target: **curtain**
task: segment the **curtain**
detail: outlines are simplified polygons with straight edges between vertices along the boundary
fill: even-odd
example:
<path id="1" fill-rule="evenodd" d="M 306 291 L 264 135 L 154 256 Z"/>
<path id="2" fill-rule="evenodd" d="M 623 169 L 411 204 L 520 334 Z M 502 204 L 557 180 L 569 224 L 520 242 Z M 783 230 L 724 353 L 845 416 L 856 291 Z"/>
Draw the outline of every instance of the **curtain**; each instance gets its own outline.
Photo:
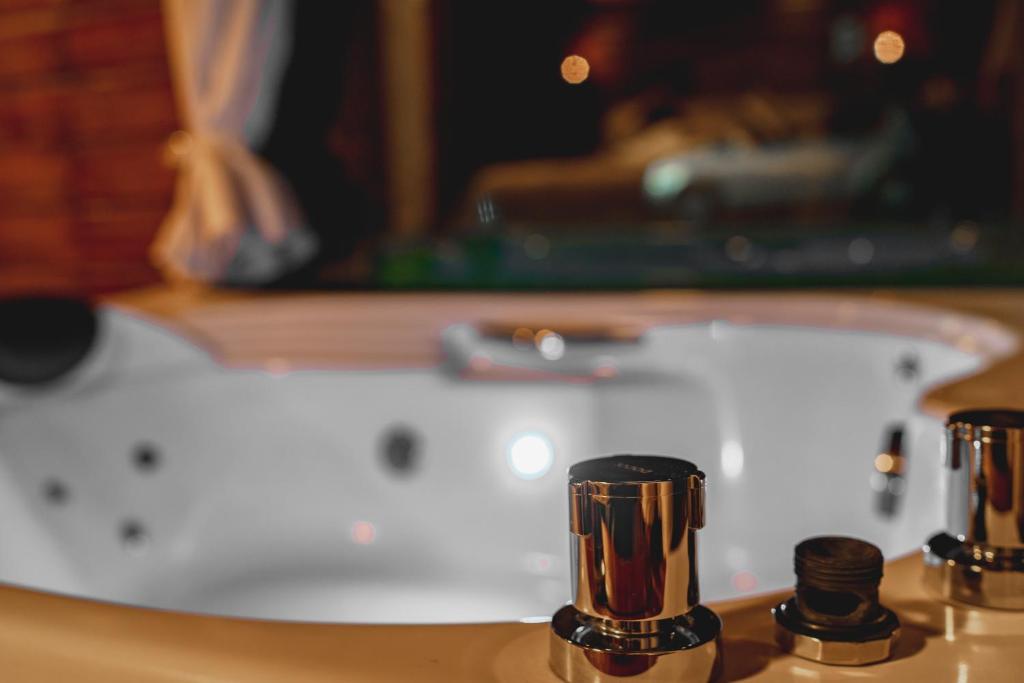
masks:
<path id="1" fill-rule="evenodd" d="M 285 180 L 274 169 L 251 151 L 268 131 L 289 50 L 291 7 L 289 0 L 164 0 L 163 5 L 169 54 L 176 96 L 184 128 L 171 136 L 167 148 L 170 159 L 177 166 L 178 176 L 172 208 L 161 226 L 151 252 L 154 261 L 170 280 L 193 280 L 222 284 L 253 285 L 269 282 L 309 261 L 318 247 Z"/>

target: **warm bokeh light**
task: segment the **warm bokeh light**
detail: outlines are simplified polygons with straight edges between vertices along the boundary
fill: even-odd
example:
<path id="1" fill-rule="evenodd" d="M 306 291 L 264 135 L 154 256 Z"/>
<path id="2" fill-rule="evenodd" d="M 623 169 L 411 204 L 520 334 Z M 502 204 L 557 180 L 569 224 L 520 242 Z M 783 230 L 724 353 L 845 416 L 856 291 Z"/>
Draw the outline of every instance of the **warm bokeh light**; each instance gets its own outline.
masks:
<path id="1" fill-rule="evenodd" d="M 904 54 L 905 48 L 904 38 L 899 33 L 889 30 L 880 32 L 875 39 L 873 48 L 876 59 L 883 64 L 893 64 L 900 60 Z"/>
<path id="2" fill-rule="evenodd" d="M 577 55 L 569 55 L 562 61 L 560 69 L 563 80 L 571 84 L 579 84 L 585 81 L 589 77 L 590 66 L 587 60 L 581 56 Z"/>
<path id="3" fill-rule="evenodd" d="M 893 471 L 895 464 L 895 460 L 892 455 L 885 453 L 880 453 L 875 459 L 874 463 L 876 470 L 882 473 L 889 473 Z"/>
<path id="4" fill-rule="evenodd" d="M 532 347 L 534 343 L 534 332 L 530 328 L 524 327 L 518 327 L 513 333 L 512 337 L 513 345 L 517 347 Z"/>
<path id="5" fill-rule="evenodd" d="M 874 461 L 874 466 L 877 471 L 882 474 L 889 474 L 898 475 L 902 474 L 903 468 L 903 460 L 902 456 L 883 452 L 877 456 Z"/>
<path id="6" fill-rule="evenodd" d="M 967 253 L 973 250 L 977 245 L 980 235 L 980 229 L 978 225 L 969 221 L 965 221 L 954 226 L 949 238 L 949 243 L 951 248 L 958 253 Z"/>
<path id="7" fill-rule="evenodd" d="M 735 589 L 740 592 L 750 592 L 756 590 L 758 583 L 757 577 L 752 573 L 748 571 L 738 571 L 732 575 L 732 584 Z"/>
<path id="8" fill-rule="evenodd" d="M 368 545 L 373 543 L 376 537 L 376 528 L 371 522 L 365 521 L 357 521 L 352 524 L 351 531 L 352 540 L 356 543 L 362 545 Z"/>

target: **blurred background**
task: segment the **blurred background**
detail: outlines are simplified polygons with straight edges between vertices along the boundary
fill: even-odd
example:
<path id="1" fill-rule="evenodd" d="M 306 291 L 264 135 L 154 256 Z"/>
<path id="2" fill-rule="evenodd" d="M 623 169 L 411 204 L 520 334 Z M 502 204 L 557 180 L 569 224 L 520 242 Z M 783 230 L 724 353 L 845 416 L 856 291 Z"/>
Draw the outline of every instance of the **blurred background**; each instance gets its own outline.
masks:
<path id="1" fill-rule="evenodd" d="M 1016 1 L 778 0 L 699 3 L 653 0 L 562 0 L 558 2 L 193 0 L 0 0 L 0 295 L 39 294 L 93 295 L 166 282 L 252 288 L 497 289 L 607 289 L 653 287 L 775 287 L 840 285 L 1003 284 L 1024 282 L 1024 7 Z"/>

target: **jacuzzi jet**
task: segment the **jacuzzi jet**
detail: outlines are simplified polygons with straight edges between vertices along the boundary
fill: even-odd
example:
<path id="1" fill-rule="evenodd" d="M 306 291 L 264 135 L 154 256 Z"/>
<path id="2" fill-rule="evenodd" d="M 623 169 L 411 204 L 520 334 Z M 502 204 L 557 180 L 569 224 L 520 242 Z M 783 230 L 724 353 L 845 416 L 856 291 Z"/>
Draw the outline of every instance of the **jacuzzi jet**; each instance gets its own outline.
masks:
<path id="1" fill-rule="evenodd" d="M 715 613 L 699 604 L 695 535 L 704 523 L 704 473 L 690 462 L 665 457 L 617 455 L 578 463 L 569 469 L 569 491 L 573 602 L 556 612 L 551 622 L 550 667 L 563 681 L 597 683 L 634 675 L 645 681 L 710 681 L 720 668 L 719 636 L 723 625 Z"/>
<path id="2" fill-rule="evenodd" d="M 149 540 L 149 537 L 144 525 L 136 520 L 130 519 L 122 522 L 119 530 L 119 534 L 122 546 L 127 553 L 131 554 L 141 554 L 144 550 Z"/>

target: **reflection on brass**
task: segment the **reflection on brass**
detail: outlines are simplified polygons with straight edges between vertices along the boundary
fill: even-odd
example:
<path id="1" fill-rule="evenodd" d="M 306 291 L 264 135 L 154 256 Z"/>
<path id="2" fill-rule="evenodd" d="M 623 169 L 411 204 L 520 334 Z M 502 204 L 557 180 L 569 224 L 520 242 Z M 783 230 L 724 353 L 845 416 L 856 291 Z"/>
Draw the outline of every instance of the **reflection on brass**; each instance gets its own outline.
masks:
<path id="1" fill-rule="evenodd" d="M 584 681 L 598 683 L 618 681 L 623 677 L 640 682 L 711 681 L 718 674 L 721 660 L 719 638 L 721 622 L 715 613 L 700 605 L 683 618 L 651 624 L 652 633 L 625 634 L 616 632 L 600 621 L 581 614 L 572 605 L 566 605 L 553 616 L 550 634 L 550 667 L 561 679 L 571 682 Z"/>
<path id="2" fill-rule="evenodd" d="M 776 641 L 783 651 L 811 660 L 832 665 L 863 665 L 881 661 L 889 657 L 898 638 L 900 625 L 895 613 L 879 604 L 878 587 L 882 577 L 883 557 L 878 547 L 855 538 L 828 536 L 808 539 L 796 546 L 794 564 L 797 580 L 795 596 L 772 609 L 776 624 Z"/>
<path id="3" fill-rule="evenodd" d="M 1024 550 L 1014 549 L 994 549 L 964 543 L 946 533 L 940 533 L 930 539 L 924 548 L 925 576 L 928 587 L 944 598 L 979 606 L 1006 609 L 1024 609 Z"/>
<path id="4" fill-rule="evenodd" d="M 960 601 L 979 606 L 1009 609 L 1024 609 L 1024 411 L 989 409 L 964 411 L 951 415 L 947 423 L 947 530 L 930 538 L 923 550 L 928 584 L 946 599 Z"/>
<path id="5" fill-rule="evenodd" d="M 477 328 L 481 336 L 492 339 L 509 340 L 518 346 L 533 344 L 537 336 L 542 332 L 556 332 L 567 341 L 579 343 L 599 343 L 603 342 L 626 343 L 638 343 L 643 333 L 643 326 L 624 322 L 619 323 L 576 321 L 535 321 L 531 322 L 490 320 L 478 323 Z"/>
<path id="6" fill-rule="evenodd" d="M 898 627 L 886 636 L 878 639 L 865 641 L 847 641 L 826 640 L 813 636 L 795 632 L 777 622 L 776 627 L 776 640 L 782 650 L 805 659 L 833 665 L 860 666 L 883 661 L 890 657 L 899 635 Z"/>
<path id="7" fill-rule="evenodd" d="M 550 665 L 566 681 L 604 681 L 626 676 L 638 681 L 705 681 L 713 679 L 720 664 L 719 636 L 722 624 L 714 613 L 700 605 L 696 566 L 696 530 L 704 525 L 704 474 L 689 462 L 664 457 L 620 455 L 582 462 L 569 469 L 569 498 L 573 585 L 573 602 L 557 612 L 552 620 Z"/>

